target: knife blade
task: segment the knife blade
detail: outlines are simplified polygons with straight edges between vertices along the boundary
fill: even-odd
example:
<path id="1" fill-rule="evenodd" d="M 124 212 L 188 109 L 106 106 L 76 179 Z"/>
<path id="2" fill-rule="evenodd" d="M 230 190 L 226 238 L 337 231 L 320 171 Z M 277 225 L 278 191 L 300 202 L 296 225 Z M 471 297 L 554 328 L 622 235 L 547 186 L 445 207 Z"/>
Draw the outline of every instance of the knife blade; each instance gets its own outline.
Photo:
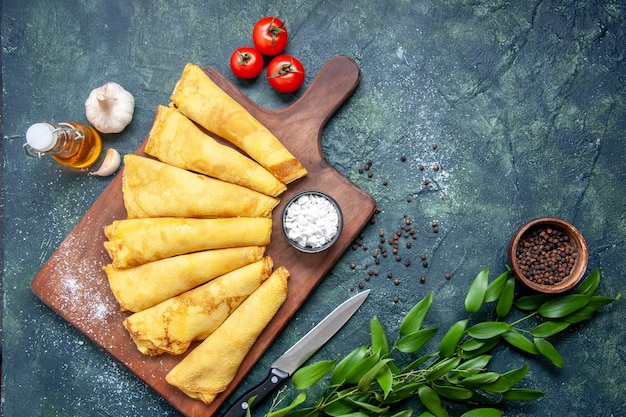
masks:
<path id="1" fill-rule="evenodd" d="M 368 296 L 371 290 L 367 290 L 350 298 L 337 307 L 328 315 L 273 363 L 266 379 L 245 393 L 229 408 L 224 417 L 244 417 L 249 407 L 249 401 L 255 396 L 254 403 L 258 403 L 269 394 L 282 382 L 288 378 L 320 348 L 327 342 L 343 327 L 359 308 Z"/>

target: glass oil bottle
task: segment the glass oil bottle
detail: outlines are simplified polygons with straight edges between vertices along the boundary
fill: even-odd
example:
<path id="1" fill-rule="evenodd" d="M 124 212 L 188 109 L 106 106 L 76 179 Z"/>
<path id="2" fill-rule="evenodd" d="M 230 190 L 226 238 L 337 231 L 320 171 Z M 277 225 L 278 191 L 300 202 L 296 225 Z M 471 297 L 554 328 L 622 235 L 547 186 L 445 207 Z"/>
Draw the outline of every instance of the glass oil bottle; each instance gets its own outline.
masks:
<path id="1" fill-rule="evenodd" d="M 102 151 L 102 140 L 98 132 L 90 126 L 76 122 L 70 121 L 59 123 L 46 122 L 31 124 L 26 133 L 26 142 L 23 147 L 28 156 L 42 159 L 46 154 L 63 166 L 79 169 L 88 168 L 97 161 Z"/>

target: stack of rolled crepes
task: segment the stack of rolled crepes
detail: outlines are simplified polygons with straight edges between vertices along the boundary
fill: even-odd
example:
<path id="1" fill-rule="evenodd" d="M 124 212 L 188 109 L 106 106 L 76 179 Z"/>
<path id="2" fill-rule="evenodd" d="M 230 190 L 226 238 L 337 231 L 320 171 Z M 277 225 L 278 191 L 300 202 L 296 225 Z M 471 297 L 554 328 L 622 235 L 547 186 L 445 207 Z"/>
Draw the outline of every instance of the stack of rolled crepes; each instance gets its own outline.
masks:
<path id="1" fill-rule="evenodd" d="M 289 272 L 283 265 L 275 269 L 271 257 L 265 255 L 265 247 L 271 242 L 272 212 L 289 183 L 305 175 L 306 170 L 275 136 L 221 89 L 197 65 L 187 64 L 174 90 L 171 106 L 158 106 L 154 123 L 147 140 L 145 151 L 148 156 L 128 155 L 124 156 L 123 197 L 128 217 L 105 227 L 105 248 L 112 262 L 104 267 L 112 290 L 123 311 L 132 312 L 123 323 L 139 350 L 146 355 L 156 356 L 164 353 L 178 355 L 187 351 L 193 341 L 202 341 L 167 374 L 166 380 L 188 395 L 210 404 L 228 386 L 253 344 L 286 299 Z M 198 126 L 236 145 L 242 152 L 217 141 Z"/>

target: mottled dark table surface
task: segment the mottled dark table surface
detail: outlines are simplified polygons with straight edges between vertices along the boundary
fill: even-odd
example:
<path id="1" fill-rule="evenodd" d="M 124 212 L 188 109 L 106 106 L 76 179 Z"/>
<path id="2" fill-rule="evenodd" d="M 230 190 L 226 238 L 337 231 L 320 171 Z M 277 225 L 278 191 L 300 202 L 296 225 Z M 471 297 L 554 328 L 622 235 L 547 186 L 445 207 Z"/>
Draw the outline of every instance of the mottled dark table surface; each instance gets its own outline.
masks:
<path id="1" fill-rule="evenodd" d="M 4 231 L 2 408 L 4 416 L 178 416 L 177 411 L 43 304 L 29 290 L 32 278 L 110 181 L 65 171 L 49 159 L 34 160 L 23 154 L 24 132 L 31 122 L 43 120 L 85 120 L 83 103 L 92 88 L 116 80 L 136 97 L 135 119 L 122 134 L 105 135 L 106 145 L 131 154 L 148 133 L 157 104 L 165 104 L 186 61 L 217 67 L 257 103 L 276 110 L 292 103 L 301 93 L 280 97 L 262 79 L 245 83 L 234 79 L 226 63 L 233 48 L 250 43 L 249 30 L 258 17 L 272 13 L 285 19 L 292 35 L 287 51 L 301 58 L 308 71 L 307 84 L 328 59 L 341 53 L 354 59 L 361 66 L 361 82 L 353 96 L 326 125 L 322 146 L 329 162 L 376 199 L 381 211 L 362 233 L 367 249 L 348 250 L 237 392 L 241 392 L 265 374 L 267 365 L 325 314 L 362 284 L 373 293 L 356 317 L 315 359 L 335 358 L 368 341 L 368 321 L 374 314 L 392 332 L 405 312 L 431 290 L 436 300 L 428 322 L 443 328 L 464 317 L 462 299 L 472 278 L 485 267 L 495 276 L 507 268 L 506 246 L 514 229 L 533 217 L 556 216 L 574 223 L 586 238 L 590 248 L 589 270 L 599 267 L 602 277 L 599 293 L 612 296 L 625 291 L 626 171 L 624 132 L 626 128 L 626 10 L 621 0 L 587 1 L 316 1 L 87 1 L 2 1 Z M 566 361 L 561 371 L 542 360 L 505 349 L 495 352 L 496 366 L 532 366 L 523 385 L 547 392 L 543 400 L 502 405 L 507 416 L 626 416 L 626 309 L 622 301 L 605 308 L 590 322 L 573 327 L 553 342 Z M 402 247 L 403 263 L 385 257 L 376 267 L 381 274 L 365 282 L 381 229 L 392 234 L 408 216 L 418 235 L 411 248 Z M 359 171 L 370 160 L 372 177 Z M 428 254 L 429 267 L 422 266 L 421 253 Z M 400 280 L 399 285 L 386 278 L 387 271 Z M 433 233 L 431 221 L 438 221 L 439 233 Z"/>

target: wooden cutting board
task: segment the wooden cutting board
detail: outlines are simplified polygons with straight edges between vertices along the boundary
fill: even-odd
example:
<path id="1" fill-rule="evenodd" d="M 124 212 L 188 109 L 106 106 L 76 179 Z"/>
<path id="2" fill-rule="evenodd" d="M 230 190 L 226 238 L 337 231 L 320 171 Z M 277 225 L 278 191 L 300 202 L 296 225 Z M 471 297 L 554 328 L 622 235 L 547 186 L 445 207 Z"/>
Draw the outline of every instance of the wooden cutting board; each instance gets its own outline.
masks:
<path id="1" fill-rule="evenodd" d="M 348 57 L 336 56 L 326 63 L 301 98 L 287 108 L 279 110 L 268 110 L 254 103 L 214 68 L 204 68 L 205 72 L 224 90 L 247 109 L 277 136 L 308 170 L 308 176 L 289 185 L 273 215 L 272 241 L 265 252 L 273 257 L 275 268 L 284 264 L 291 272 L 288 299 L 257 341 L 227 391 L 218 396 L 214 403 L 208 406 L 197 400 L 193 400 L 166 382 L 165 376 L 180 360 L 181 356 L 163 355 L 156 357 L 144 356 L 139 352 L 121 323 L 128 313 L 119 312 L 119 305 L 110 290 L 106 275 L 100 268 L 111 262 L 103 247 L 104 237 L 103 228 L 115 220 L 126 218 L 122 192 L 122 171 L 117 175 L 35 277 L 31 286 L 34 293 L 46 304 L 94 342 L 122 363 L 166 399 L 186 416 L 212 416 L 252 367 L 311 293 L 354 240 L 373 214 L 376 204 L 372 198 L 328 164 L 322 153 L 320 144 L 323 128 L 327 121 L 351 95 L 359 83 L 360 73 L 358 65 Z M 309 189 L 320 190 L 337 199 L 344 216 L 344 226 L 338 242 L 328 250 L 320 254 L 307 254 L 299 252 L 288 245 L 281 232 L 281 216 L 285 202 L 297 192 Z M 135 151 L 142 156 L 145 142 Z"/>

